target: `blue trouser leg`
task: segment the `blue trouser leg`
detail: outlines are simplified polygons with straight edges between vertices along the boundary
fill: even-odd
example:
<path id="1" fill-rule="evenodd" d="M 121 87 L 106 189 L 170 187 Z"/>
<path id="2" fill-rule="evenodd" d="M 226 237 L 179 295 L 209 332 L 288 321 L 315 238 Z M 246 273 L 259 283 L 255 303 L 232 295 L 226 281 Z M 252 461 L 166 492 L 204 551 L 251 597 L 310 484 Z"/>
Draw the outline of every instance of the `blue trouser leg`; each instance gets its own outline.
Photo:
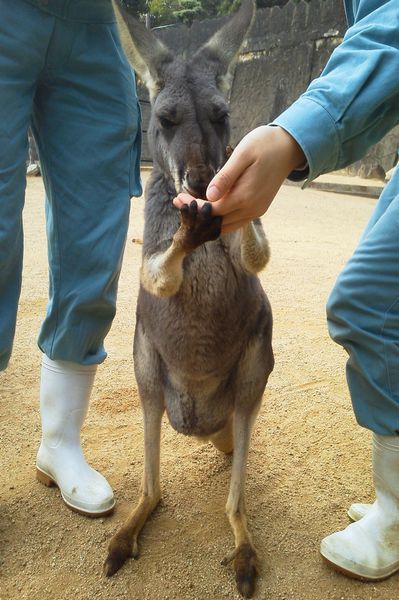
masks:
<path id="1" fill-rule="evenodd" d="M 382 195 L 354 254 L 338 278 L 329 300 L 327 310 L 330 336 L 347 350 L 349 357 L 347 364 L 347 380 L 356 417 L 359 424 L 379 434 L 386 435 L 399 434 L 399 170 L 397 169 Z"/>
<path id="2" fill-rule="evenodd" d="M 18 300 L 20 294 L 23 245 L 22 212 L 24 203 L 27 148 L 27 135 L 35 90 L 37 77 L 43 66 L 43 60 L 51 31 L 48 25 L 49 17 L 37 21 L 35 29 L 31 25 L 31 17 L 38 11 L 23 2 L 20 12 L 14 2 L 0 0 L 0 171 L 0 370 L 5 369 L 10 358 L 15 329 Z"/>
<path id="3" fill-rule="evenodd" d="M 130 196 L 141 193 L 138 173 L 139 155 L 139 112 L 133 74 L 120 47 L 115 25 L 73 23 L 61 21 L 57 24 L 48 55 L 46 72 L 37 89 L 34 108 L 34 131 L 38 143 L 47 194 L 46 208 L 50 274 L 50 299 L 46 317 L 39 336 L 39 347 L 52 359 L 90 364 L 102 362 L 106 356 L 103 343 L 115 313 L 116 293 L 129 219 Z"/>
<path id="4" fill-rule="evenodd" d="M 50 275 L 50 300 L 39 338 L 39 346 L 51 358 L 88 364 L 101 362 L 105 357 L 103 341 L 114 317 L 117 286 L 126 235 L 131 196 L 141 194 L 139 175 L 140 132 L 139 113 L 132 72 L 121 49 L 115 24 L 81 23 L 55 18 L 20 0 L 0 0 L 0 144 L 0 369 L 5 369 L 10 356 L 15 327 L 15 318 L 20 290 L 22 254 L 22 227 L 21 216 L 24 197 L 27 132 L 33 106 L 33 128 L 38 142 L 47 195 L 47 223 Z"/>

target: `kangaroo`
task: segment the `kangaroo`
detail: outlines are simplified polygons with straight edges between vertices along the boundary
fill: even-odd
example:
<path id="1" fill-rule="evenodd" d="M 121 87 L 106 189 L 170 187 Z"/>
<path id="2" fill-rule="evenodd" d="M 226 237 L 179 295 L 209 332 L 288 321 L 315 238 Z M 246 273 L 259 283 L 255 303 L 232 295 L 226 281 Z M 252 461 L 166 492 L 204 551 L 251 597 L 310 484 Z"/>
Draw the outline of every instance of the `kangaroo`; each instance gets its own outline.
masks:
<path id="1" fill-rule="evenodd" d="M 254 0 L 244 0 L 238 12 L 190 58 L 175 55 L 151 32 L 147 30 L 117 2 L 115 7 L 123 44 L 129 60 L 149 90 L 152 108 L 149 135 L 153 156 L 153 169 L 146 190 L 142 264 L 134 345 L 134 366 L 144 419 L 144 472 L 141 497 L 127 521 L 111 539 L 104 567 L 106 576 L 114 575 L 129 557 L 138 558 L 138 534 L 160 500 L 160 442 L 161 420 L 165 410 L 172 426 L 177 432 L 211 441 L 218 450 L 228 454 L 233 452 L 231 481 L 226 510 L 235 538 L 235 548 L 223 561 L 224 565 L 234 560 L 237 587 L 242 596 L 251 597 L 254 593 L 257 570 L 256 552 L 247 525 L 244 491 L 247 461 L 251 432 L 274 361 L 271 343 L 272 317 L 270 305 L 256 275 L 269 261 L 269 248 L 260 220 L 255 220 L 234 233 L 221 235 L 221 218 L 212 216 L 212 205 L 206 202 L 201 209 L 195 200 L 179 211 L 173 204 L 173 198 L 184 189 L 196 198 L 204 198 L 207 184 L 225 162 L 229 133 L 228 93 L 238 53 L 254 16 Z"/>

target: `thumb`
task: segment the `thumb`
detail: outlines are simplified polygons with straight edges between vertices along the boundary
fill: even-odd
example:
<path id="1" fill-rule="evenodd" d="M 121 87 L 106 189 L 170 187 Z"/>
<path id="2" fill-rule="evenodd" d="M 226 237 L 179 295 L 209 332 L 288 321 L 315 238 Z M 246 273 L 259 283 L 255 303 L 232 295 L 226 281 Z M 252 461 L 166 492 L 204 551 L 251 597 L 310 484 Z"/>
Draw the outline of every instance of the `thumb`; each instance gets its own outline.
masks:
<path id="1" fill-rule="evenodd" d="M 209 184 L 206 193 L 207 201 L 214 202 L 221 198 L 233 188 L 236 182 L 244 171 L 245 171 L 250 161 L 244 159 L 245 154 L 241 153 L 237 148 L 220 171 L 216 174 Z"/>

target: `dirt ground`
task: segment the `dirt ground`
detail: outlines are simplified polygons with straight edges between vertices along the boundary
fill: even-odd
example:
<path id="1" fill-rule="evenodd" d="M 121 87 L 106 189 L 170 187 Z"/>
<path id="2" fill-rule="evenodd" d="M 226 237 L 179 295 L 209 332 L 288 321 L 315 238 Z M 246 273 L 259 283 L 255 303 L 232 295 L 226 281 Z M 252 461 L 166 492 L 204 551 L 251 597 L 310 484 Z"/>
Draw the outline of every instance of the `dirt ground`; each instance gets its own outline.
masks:
<path id="1" fill-rule="evenodd" d="M 208 600 L 237 599 L 232 568 L 219 565 L 234 543 L 224 511 L 230 475 L 230 459 L 219 454 L 210 444 L 201 445 L 174 432 L 165 419 L 162 443 L 163 500 L 142 533 L 140 560 L 129 562 L 114 578 L 106 579 L 101 572 L 108 540 L 138 497 L 142 471 L 142 421 L 133 372 L 131 352 L 141 246 L 131 239 L 141 239 L 143 199 L 134 200 L 127 248 L 120 285 L 118 313 L 107 341 L 108 359 L 99 369 L 90 412 L 82 436 L 88 460 L 107 477 L 115 491 L 118 506 L 113 516 L 95 521 L 72 513 L 61 503 L 58 490 L 45 488 L 35 480 L 34 463 L 40 436 L 38 400 L 40 353 L 36 346 L 36 337 L 46 306 L 47 276 L 42 183 L 40 177 L 28 181 L 25 215 L 26 242 L 24 278 L 13 357 L 8 370 L 0 375 L 1 456 L 0 529 L 0 598 L 6 600 L 98 600 L 113 599 Z M 261 279 L 270 298 L 275 317 L 274 344 L 276 363 L 255 428 L 248 469 L 247 500 L 250 525 L 262 565 L 255 598 L 265 600 L 312 600 L 397 599 L 398 577 L 373 585 L 350 580 L 330 570 L 318 555 L 319 540 L 349 522 L 345 511 L 353 500 L 372 501 L 370 435 L 355 424 L 344 379 L 345 352 L 329 340 L 325 323 L 325 303 L 334 280 L 350 254 L 376 201 L 284 186 L 264 221 L 273 252 L 271 262 Z"/>

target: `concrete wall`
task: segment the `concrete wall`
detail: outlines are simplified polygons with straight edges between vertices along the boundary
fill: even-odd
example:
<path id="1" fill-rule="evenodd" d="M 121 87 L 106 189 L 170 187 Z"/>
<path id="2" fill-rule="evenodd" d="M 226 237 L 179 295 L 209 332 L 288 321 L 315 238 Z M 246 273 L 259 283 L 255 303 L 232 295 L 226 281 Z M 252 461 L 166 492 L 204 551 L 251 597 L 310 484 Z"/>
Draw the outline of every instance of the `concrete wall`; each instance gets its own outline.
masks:
<path id="1" fill-rule="evenodd" d="M 247 132 L 255 126 L 269 122 L 289 105 L 305 90 L 312 79 L 320 74 L 331 53 L 340 42 L 346 29 L 346 23 L 342 1 L 318 0 L 288 0 L 284 6 L 274 6 L 257 10 L 256 18 L 237 65 L 231 94 L 232 140 L 233 146 Z M 193 52 L 213 34 L 225 21 L 225 17 L 193 23 L 190 28 L 181 24 L 158 28 L 154 31 L 174 52 Z M 395 128 L 382 142 L 373 147 L 365 159 L 353 166 L 352 173 L 360 171 L 366 176 L 379 164 L 387 171 L 394 165 L 399 138 L 399 128 Z M 149 114 L 149 106 L 147 92 L 141 88 L 139 92 L 143 114 L 143 131 L 146 132 Z M 144 132 L 143 161 L 149 161 L 150 157 L 146 137 Z"/>

